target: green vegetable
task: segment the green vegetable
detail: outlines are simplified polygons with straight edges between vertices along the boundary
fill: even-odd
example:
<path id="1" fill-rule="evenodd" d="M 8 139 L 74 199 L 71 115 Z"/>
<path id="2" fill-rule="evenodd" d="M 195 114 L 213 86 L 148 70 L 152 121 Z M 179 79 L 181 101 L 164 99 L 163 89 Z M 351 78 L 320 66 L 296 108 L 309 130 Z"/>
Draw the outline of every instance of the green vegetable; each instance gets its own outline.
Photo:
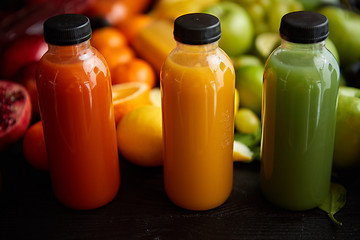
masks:
<path id="1" fill-rule="evenodd" d="M 342 226 L 342 223 L 336 220 L 334 216 L 341 208 L 343 208 L 346 202 L 346 191 L 345 187 L 339 184 L 335 183 L 331 183 L 330 190 L 328 196 L 325 200 L 319 207 L 319 208 L 328 213 L 328 215 L 332 221 L 341 226 Z"/>

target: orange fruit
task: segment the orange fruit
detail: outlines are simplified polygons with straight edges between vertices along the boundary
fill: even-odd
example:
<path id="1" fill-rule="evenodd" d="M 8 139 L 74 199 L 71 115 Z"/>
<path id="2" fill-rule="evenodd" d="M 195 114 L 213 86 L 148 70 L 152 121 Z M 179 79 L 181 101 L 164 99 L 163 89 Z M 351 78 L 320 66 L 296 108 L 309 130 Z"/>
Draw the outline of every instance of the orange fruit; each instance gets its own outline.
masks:
<path id="1" fill-rule="evenodd" d="M 123 46 L 123 47 L 112 48 L 108 47 L 104 48 L 101 49 L 101 53 L 104 57 L 108 65 L 110 70 L 116 67 L 117 65 L 125 63 L 129 61 L 135 57 L 135 53 L 134 52 L 131 48 L 127 46 Z"/>
<path id="2" fill-rule="evenodd" d="M 103 17 L 112 25 L 118 22 L 120 22 L 124 19 L 129 15 L 129 11 L 127 7 L 118 0 L 98 0 L 94 1 L 91 1 L 91 2 L 86 11 L 86 15 L 90 17 L 102 16 Z"/>
<path id="3" fill-rule="evenodd" d="M 138 13 L 145 12 L 152 4 L 153 0 L 97 0 L 89 1 L 90 3 L 86 10 L 86 15 L 90 17 L 102 16 L 108 20 L 111 25 L 117 25 L 126 19 Z"/>
<path id="4" fill-rule="evenodd" d="M 138 58 L 135 58 L 123 64 L 120 64 L 113 68 L 111 72 L 112 84 L 115 84 L 129 82 L 140 82 L 148 84 L 150 88 L 154 87 L 156 83 L 155 71 L 154 70 L 150 64 L 143 60 Z"/>
<path id="5" fill-rule="evenodd" d="M 102 47 L 103 48 L 115 48 L 122 47 L 127 45 L 127 41 L 125 37 L 117 28 L 111 27 L 103 27 L 105 28 L 100 28 L 93 31 L 92 36 L 90 40 L 91 45 L 95 48 L 101 52 Z"/>
<path id="6" fill-rule="evenodd" d="M 43 130 L 42 123 L 43 122 L 39 121 L 38 122 L 32 125 L 26 132 L 24 136 L 23 143 L 23 152 L 25 156 L 25 158 L 30 165 L 38 169 L 43 170 L 48 170 L 48 162 L 45 142 Z"/>
<path id="7" fill-rule="evenodd" d="M 150 93 L 150 89 L 148 85 L 144 83 L 136 82 L 126 83 L 117 84 L 112 86 L 112 97 L 114 108 L 115 119 L 116 125 L 122 119 L 125 114 L 138 107 L 151 104 L 149 95 Z"/>
<path id="8" fill-rule="evenodd" d="M 149 15 L 143 14 L 137 14 L 127 19 L 118 26 L 120 30 L 125 36 L 130 44 L 136 35 L 153 20 L 152 19 Z"/>

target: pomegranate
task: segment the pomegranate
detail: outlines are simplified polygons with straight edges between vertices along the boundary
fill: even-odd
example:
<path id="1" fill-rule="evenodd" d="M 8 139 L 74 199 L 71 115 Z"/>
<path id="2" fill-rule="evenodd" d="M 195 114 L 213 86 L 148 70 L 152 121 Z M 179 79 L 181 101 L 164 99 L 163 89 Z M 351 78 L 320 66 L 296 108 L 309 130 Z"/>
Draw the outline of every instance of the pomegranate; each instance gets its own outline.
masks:
<path id="1" fill-rule="evenodd" d="M 30 36 L 27 36 L 19 39 L 9 45 L 5 50 L 1 56 L 0 61 L 0 73 L 2 77 L 8 79 L 12 79 L 18 70 L 25 64 L 34 61 L 38 61 L 46 51 L 47 51 L 48 47 L 44 40 L 42 35 L 34 35 Z"/>
<path id="2" fill-rule="evenodd" d="M 26 89 L 22 85 L 12 82 L 4 80 L 0 80 L 0 150 L 1 150 L 20 139 L 25 133 L 30 123 L 31 117 L 31 103 L 29 95 Z"/>

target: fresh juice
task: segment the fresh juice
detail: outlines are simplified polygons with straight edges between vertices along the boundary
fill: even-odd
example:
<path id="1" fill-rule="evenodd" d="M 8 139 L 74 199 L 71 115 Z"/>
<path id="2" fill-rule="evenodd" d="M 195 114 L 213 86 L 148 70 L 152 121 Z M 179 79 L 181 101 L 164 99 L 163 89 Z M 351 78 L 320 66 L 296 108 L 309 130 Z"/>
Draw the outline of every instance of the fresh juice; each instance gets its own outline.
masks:
<path id="1" fill-rule="evenodd" d="M 263 132 L 261 174 L 261 184 L 264 195 L 272 202 L 282 207 L 293 210 L 303 210 L 315 207 L 322 203 L 328 193 L 329 189 L 334 140 L 339 71 L 335 58 L 324 47 L 324 51 L 300 51 L 278 50 L 268 60 L 264 75 L 263 104 Z"/>
<path id="2" fill-rule="evenodd" d="M 112 200 L 118 192 L 120 181 L 114 114 L 112 103 L 110 78 L 109 71 L 102 57 L 92 48 L 88 48 L 87 41 L 80 57 L 74 58 L 71 53 L 79 50 L 74 46 L 48 46 L 55 54 L 48 53 L 44 55 L 39 64 L 37 75 L 37 83 L 41 113 L 47 149 L 52 186 L 56 196 L 64 205 L 77 209 L 89 209 L 101 206 Z"/>
<path id="3" fill-rule="evenodd" d="M 174 203 L 184 208 L 194 210 L 204 210 L 216 207 L 226 201 L 232 189 L 233 173 L 233 147 L 234 89 L 234 71 L 230 59 L 217 47 L 217 43 L 201 46 L 180 44 L 180 50 L 174 50 L 165 61 L 161 76 L 163 123 L 164 157 L 164 181 L 167 194 Z"/>

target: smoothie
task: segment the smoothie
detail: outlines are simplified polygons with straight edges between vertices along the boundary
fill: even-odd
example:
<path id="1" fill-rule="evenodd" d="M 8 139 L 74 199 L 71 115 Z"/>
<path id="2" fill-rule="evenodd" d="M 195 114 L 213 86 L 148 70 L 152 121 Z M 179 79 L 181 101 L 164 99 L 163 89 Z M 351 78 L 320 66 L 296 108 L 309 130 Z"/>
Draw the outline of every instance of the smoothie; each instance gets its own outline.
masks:
<path id="1" fill-rule="evenodd" d="M 50 18 L 44 22 L 44 38 L 49 47 L 39 62 L 36 77 L 41 117 L 43 125 L 47 153 L 49 161 L 49 168 L 53 190 L 59 201 L 70 208 L 79 209 L 93 209 L 109 203 L 117 194 L 120 184 L 120 177 L 114 111 L 112 101 L 110 72 L 105 60 L 101 54 L 90 45 L 91 31 L 90 21 L 86 16 L 77 14 L 62 14 Z"/>
<path id="2" fill-rule="evenodd" d="M 174 203 L 184 208 L 194 210 L 204 210 L 216 207 L 223 203 L 229 196 L 232 188 L 233 174 L 233 168 L 232 149 L 233 145 L 234 91 L 234 71 L 230 59 L 217 47 L 217 43 L 200 46 L 195 46 L 180 44 L 180 51 L 174 50 L 164 63 L 161 78 L 163 121 L 164 157 L 164 181 L 167 194 Z"/>
<path id="3" fill-rule="evenodd" d="M 264 73 L 263 110 L 262 120 L 263 124 L 263 132 L 261 160 L 261 185 L 264 195 L 272 202 L 282 207 L 293 210 L 304 210 L 318 206 L 328 194 L 329 189 L 333 150 L 337 101 L 339 70 L 338 65 L 334 57 L 320 43 L 313 45 L 314 49 L 299 50 L 277 49 L 269 59 Z"/>

